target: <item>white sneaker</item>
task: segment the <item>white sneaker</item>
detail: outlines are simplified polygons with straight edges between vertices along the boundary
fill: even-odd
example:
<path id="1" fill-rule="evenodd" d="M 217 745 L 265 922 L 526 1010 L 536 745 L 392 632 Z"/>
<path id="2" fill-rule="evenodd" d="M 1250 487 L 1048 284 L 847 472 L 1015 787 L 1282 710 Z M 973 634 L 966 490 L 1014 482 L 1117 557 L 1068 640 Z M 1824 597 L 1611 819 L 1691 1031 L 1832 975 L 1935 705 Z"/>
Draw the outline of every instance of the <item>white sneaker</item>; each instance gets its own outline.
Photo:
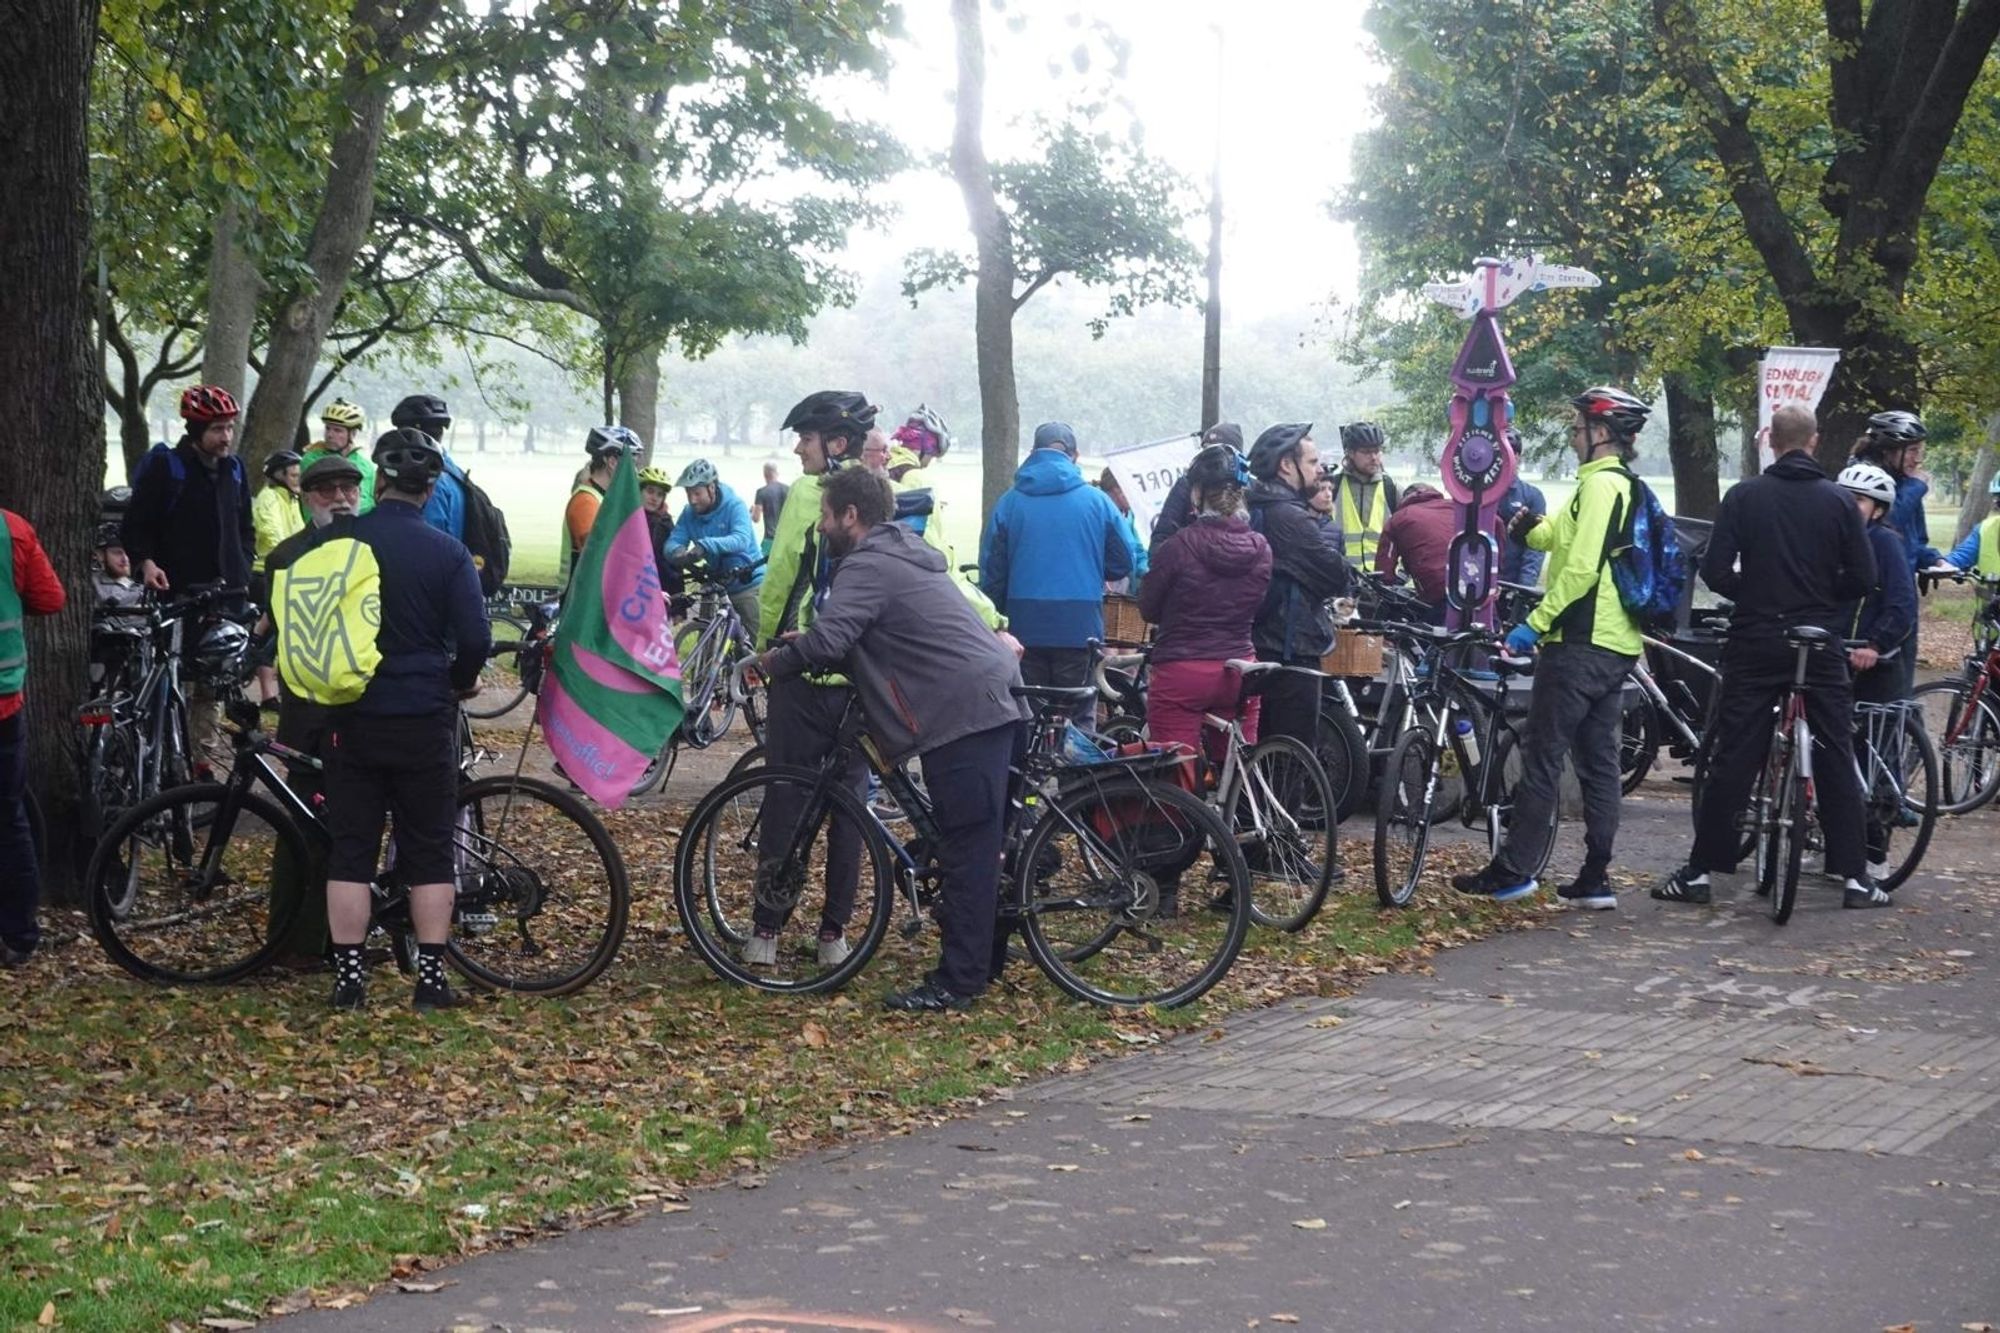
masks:
<path id="1" fill-rule="evenodd" d="M 837 937 L 819 939 L 817 947 L 817 962 L 822 967 L 831 967 L 838 966 L 849 958 L 852 952 L 850 947 L 843 937 Z"/>
<path id="2" fill-rule="evenodd" d="M 775 965 L 777 956 L 777 939 L 775 935 L 769 936 L 755 934 L 744 943 L 741 953 L 741 961 L 747 965 L 760 966 Z"/>

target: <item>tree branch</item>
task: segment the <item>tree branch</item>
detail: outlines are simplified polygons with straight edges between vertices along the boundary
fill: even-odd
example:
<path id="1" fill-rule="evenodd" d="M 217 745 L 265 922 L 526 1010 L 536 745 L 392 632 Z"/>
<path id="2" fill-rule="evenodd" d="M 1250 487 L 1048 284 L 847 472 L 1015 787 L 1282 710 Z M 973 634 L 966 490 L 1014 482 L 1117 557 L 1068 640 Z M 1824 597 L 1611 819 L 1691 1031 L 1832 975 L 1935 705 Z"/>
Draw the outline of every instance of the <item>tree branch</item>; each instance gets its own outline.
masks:
<path id="1" fill-rule="evenodd" d="M 451 242 L 478 280 L 492 289 L 520 300 L 562 305 L 593 320 L 597 318 L 595 307 L 588 299 L 575 292 L 543 286 L 532 286 L 507 279 L 493 270 L 468 234 L 436 218 L 418 216 L 409 218 Z"/>
<path id="2" fill-rule="evenodd" d="M 1903 132 L 1886 158 L 1881 195 L 1893 208 L 1886 228 L 1890 235 L 1914 228 L 1963 111 L 1968 97 L 2000 35 L 2000 0 L 1970 0 L 1941 50 Z"/>
<path id="3" fill-rule="evenodd" d="M 1061 270 L 1052 267 L 1041 270 L 1012 300 L 1012 309 L 1017 311 L 1037 292 L 1061 274 Z"/>

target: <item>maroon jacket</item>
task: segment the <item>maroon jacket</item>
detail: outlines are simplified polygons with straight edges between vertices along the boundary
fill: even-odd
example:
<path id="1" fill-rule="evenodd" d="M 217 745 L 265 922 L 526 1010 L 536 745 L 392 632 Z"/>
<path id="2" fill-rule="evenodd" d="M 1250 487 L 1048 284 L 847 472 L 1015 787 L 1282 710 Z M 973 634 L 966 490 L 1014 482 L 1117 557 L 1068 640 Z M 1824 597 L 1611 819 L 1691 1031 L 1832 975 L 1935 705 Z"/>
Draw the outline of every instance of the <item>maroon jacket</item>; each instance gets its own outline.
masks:
<path id="1" fill-rule="evenodd" d="M 1265 539 L 1240 516 L 1222 517 L 1205 514 L 1153 549 L 1150 568 L 1141 583 L 1138 600 L 1142 616 L 1157 627 L 1152 660 L 1155 664 L 1184 660 L 1212 661 L 1253 657 L 1251 630 L 1272 575 L 1272 552 Z"/>
<path id="2" fill-rule="evenodd" d="M 1426 485 L 1413 485 L 1404 491 L 1399 504 L 1384 525 L 1376 554 L 1375 569 L 1381 573 L 1395 573 L 1398 559 L 1421 600 L 1433 606 L 1442 606 L 1446 599 L 1446 565 L 1449 545 L 1458 531 L 1459 516 L 1452 501 L 1442 493 Z M 1495 537 L 1504 534 L 1496 520 Z"/>

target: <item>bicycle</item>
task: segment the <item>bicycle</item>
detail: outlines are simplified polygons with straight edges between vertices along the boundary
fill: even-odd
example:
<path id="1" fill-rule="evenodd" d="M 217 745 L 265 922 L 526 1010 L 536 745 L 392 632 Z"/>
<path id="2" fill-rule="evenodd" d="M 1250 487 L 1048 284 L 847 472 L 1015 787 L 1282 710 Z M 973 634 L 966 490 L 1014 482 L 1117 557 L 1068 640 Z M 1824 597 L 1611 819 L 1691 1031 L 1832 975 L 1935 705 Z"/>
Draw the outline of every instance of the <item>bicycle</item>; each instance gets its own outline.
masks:
<path id="1" fill-rule="evenodd" d="M 1785 642 L 1796 651 L 1794 675 L 1775 708 L 1776 720 L 1766 758 L 1746 810 L 1745 825 L 1753 840 L 1756 893 L 1769 899 L 1769 909 L 1776 925 L 1787 924 L 1795 907 L 1798 882 L 1813 822 L 1813 740 L 1807 717 L 1805 693 L 1808 658 L 1813 651 L 1858 646 L 1815 626 L 1797 626 L 1786 631 Z"/>
<path id="2" fill-rule="evenodd" d="M 466 715 L 477 720 L 492 720 L 506 715 L 537 689 L 546 651 L 560 616 L 559 589 L 510 585 L 489 601 L 489 619 L 494 647 L 480 673 L 480 695 L 462 705 Z"/>
<path id="3" fill-rule="evenodd" d="M 1224 975 L 1239 951 L 1251 917 L 1248 874 L 1234 838 L 1219 816 L 1191 792 L 1151 776 L 1183 756 L 1139 755 L 1074 766 L 1060 757 L 1060 738 L 1071 712 L 1092 693 L 1079 687 L 1014 687 L 1034 713 L 1026 755 L 1012 771 L 1000 895 L 1001 929 L 1019 926 L 1035 964 L 1067 995 L 1099 1004 L 1178 1006 L 1196 999 Z M 850 699 L 835 745 L 819 768 L 760 765 L 727 779 L 697 804 L 683 829 L 675 859 L 675 902 L 682 928 L 701 960 L 725 980 L 776 993 L 819 993 L 839 988 L 861 972 L 885 942 L 898 895 L 905 902 L 904 939 L 921 933 L 926 906 L 942 891 L 934 850 L 942 839 L 926 794 L 865 735 L 860 705 Z M 757 907 L 788 917 L 813 882 L 835 895 L 850 871 L 858 886 L 845 927 L 846 950 L 819 950 L 811 939 L 780 943 L 775 964 L 751 966 L 740 959 Z M 857 753 L 890 791 L 912 835 L 901 838 L 843 783 Z M 1188 874 L 1205 874 L 1227 911 L 1166 915 L 1161 906 Z M 733 671 L 733 688 L 740 688 L 748 662 Z"/>
<path id="4" fill-rule="evenodd" d="M 171 984 L 225 983 L 247 976 L 271 961 L 282 948 L 301 896 L 280 891 L 281 881 L 315 873 L 332 845 L 316 800 L 304 801 L 281 777 L 271 761 L 317 769 L 321 762 L 264 734 L 255 706 L 239 700 L 229 709 L 236 761 L 226 782 L 176 786 L 140 802 L 115 820 L 93 852 L 86 878 L 92 932 L 111 959 L 140 980 Z M 484 989 L 567 995 L 589 983 L 610 964 L 623 937 L 631 898 L 625 865 L 608 832 L 581 801 L 553 785 L 515 775 L 494 775 L 461 783 L 454 831 L 455 905 L 446 955 L 457 970 Z M 402 970 L 415 969 L 414 931 L 409 915 L 408 889 L 395 870 L 392 835 L 387 863 L 370 885 L 374 929 L 386 933 Z M 122 895 L 110 891 L 114 880 L 130 886 Z"/>
<path id="5" fill-rule="evenodd" d="M 761 564 L 761 560 L 739 570 L 721 574 L 702 564 L 688 566 L 688 575 L 698 589 L 688 601 L 688 616 L 675 635 L 684 710 L 682 722 L 668 738 L 632 789 L 632 796 L 648 795 L 671 775 L 681 746 L 705 750 L 724 736 L 741 710 L 756 744 L 762 745 L 767 707 L 762 686 L 746 688 L 739 699 L 730 688 L 731 669 L 751 653 L 755 630 L 741 620 L 729 595 L 732 586 Z"/>
<path id="6" fill-rule="evenodd" d="M 1965 659 L 1960 677 L 1918 685 L 1912 698 L 1922 712 L 1924 728 L 1933 741 L 1940 762 L 1939 813 L 1965 814 L 1984 806 L 2000 794 L 2000 581 L 1966 573 L 1947 574 L 1920 570 L 1919 577 L 1932 583 L 1946 580 L 1973 583 L 1988 598 L 1975 619 L 1973 652 Z"/>
<path id="7" fill-rule="evenodd" d="M 1404 907 L 1412 900 L 1426 861 L 1432 824 L 1448 810 L 1441 794 L 1441 781 L 1455 774 L 1461 783 L 1456 815 L 1465 828 L 1485 828 L 1490 857 L 1498 854 L 1511 822 L 1520 738 L 1508 716 L 1509 679 L 1530 664 L 1498 654 L 1492 659 L 1496 674 L 1492 682 L 1478 681 L 1450 661 L 1456 652 L 1494 647 L 1491 630 L 1483 628 L 1452 632 L 1424 625 L 1389 622 L 1382 627 L 1396 642 L 1400 654 L 1428 646 L 1429 671 L 1415 679 L 1408 700 L 1410 724 L 1394 745 L 1384 767 L 1375 828 L 1374 863 L 1378 899 L 1383 906 Z M 1552 808 L 1543 853 L 1537 865 L 1517 868 L 1539 879 L 1552 853 L 1561 811 Z"/>
<path id="8" fill-rule="evenodd" d="M 1696 762 L 1702 751 L 1702 739 L 1720 675 L 1718 666 L 1668 639 L 1642 634 L 1643 654 L 1629 673 L 1641 697 L 1622 711 L 1620 746 L 1621 792 L 1630 796 L 1656 765 L 1662 747 L 1676 760 Z"/>

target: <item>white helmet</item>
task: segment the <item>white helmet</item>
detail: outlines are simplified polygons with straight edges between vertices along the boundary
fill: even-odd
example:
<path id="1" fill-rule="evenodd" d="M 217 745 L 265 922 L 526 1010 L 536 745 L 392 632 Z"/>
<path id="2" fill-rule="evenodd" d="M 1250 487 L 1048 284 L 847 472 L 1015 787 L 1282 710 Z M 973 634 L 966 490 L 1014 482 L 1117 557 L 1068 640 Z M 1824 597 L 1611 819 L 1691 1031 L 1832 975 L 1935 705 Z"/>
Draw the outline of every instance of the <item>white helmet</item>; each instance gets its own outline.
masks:
<path id="1" fill-rule="evenodd" d="M 1850 464 L 1839 474 L 1838 484 L 1844 488 L 1877 501 L 1885 506 L 1892 506 L 1895 499 L 1895 484 L 1887 471 L 1872 463 L 1856 462 Z"/>

